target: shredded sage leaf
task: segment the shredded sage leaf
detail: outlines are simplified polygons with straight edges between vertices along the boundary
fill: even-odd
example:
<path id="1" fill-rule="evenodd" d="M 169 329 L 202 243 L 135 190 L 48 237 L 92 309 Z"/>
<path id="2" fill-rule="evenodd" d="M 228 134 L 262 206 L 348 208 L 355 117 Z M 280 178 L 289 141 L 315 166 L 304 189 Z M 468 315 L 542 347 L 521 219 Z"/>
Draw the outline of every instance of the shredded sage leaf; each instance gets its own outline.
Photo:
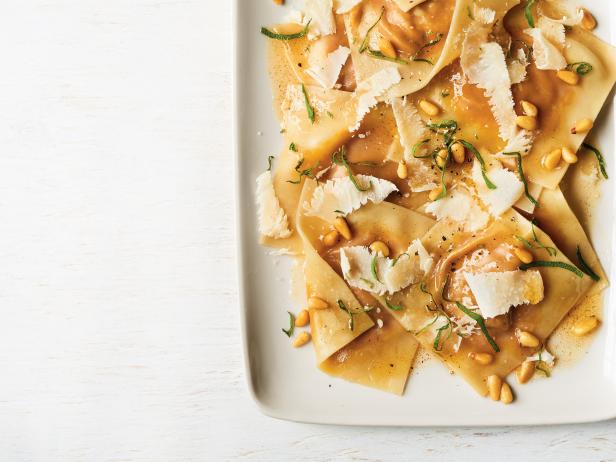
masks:
<path id="1" fill-rule="evenodd" d="M 361 280 L 365 283 L 371 288 L 375 287 L 374 286 L 374 283 L 368 279 L 361 277 L 360 280 Z"/>
<path id="2" fill-rule="evenodd" d="M 574 266 L 570 264 L 564 262 L 556 261 L 539 261 L 541 260 L 528 263 L 524 263 L 520 265 L 519 270 L 525 271 L 531 268 L 540 267 L 555 267 L 567 270 L 573 273 L 580 278 L 584 277 L 584 273 Z"/>
<path id="3" fill-rule="evenodd" d="M 500 349 L 494 340 L 491 336 L 487 328 L 485 323 L 485 319 L 479 314 L 470 310 L 462 304 L 456 301 L 456 306 L 463 312 L 472 319 L 476 321 L 486 339 L 491 346 L 495 352 L 499 352 Z"/>
<path id="4" fill-rule="evenodd" d="M 302 90 L 305 104 L 308 116 L 312 124 L 314 124 L 315 120 L 315 113 L 314 109 L 311 105 L 309 99 L 307 91 L 304 84 L 302 84 Z"/>
<path id="5" fill-rule="evenodd" d="M 352 332 L 354 329 L 354 313 L 350 311 L 342 300 L 338 299 L 337 303 L 340 309 L 348 314 L 349 318 L 349 327 Z"/>
<path id="6" fill-rule="evenodd" d="M 371 271 L 372 275 L 376 281 L 381 282 L 378 276 L 377 269 L 377 263 L 378 255 L 375 255 L 372 260 L 371 263 Z"/>
<path id="7" fill-rule="evenodd" d="M 600 276 L 593 271 L 584 259 L 581 252 L 580 246 L 578 244 L 576 253 L 577 257 L 580 267 L 581 270 L 592 279 L 595 281 L 599 281 L 600 280 Z"/>
<path id="8" fill-rule="evenodd" d="M 302 157 L 297 163 L 294 170 L 298 173 L 298 180 L 287 180 L 288 183 L 295 184 L 300 184 L 303 176 L 307 176 L 306 177 L 314 179 L 316 175 L 312 172 L 319 166 L 319 161 L 312 167 L 301 170 L 300 169 L 303 164 L 304 160 Z"/>
<path id="9" fill-rule="evenodd" d="M 534 219 L 531 222 L 531 228 L 534 242 L 536 243 L 539 248 L 546 250 L 549 255 L 553 257 L 557 255 L 558 253 L 557 249 L 553 247 L 544 245 L 538 238 L 536 232 L 536 228 L 535 230 L 536 223 Z"/>
<path id="10" fill-rule="evenodd" d="M 405 60 L 384 55 L 381 51 L 368 48 L 368 53 L 371 57 L 403 65 L 407 65 L 411 63 Z"/>
<path id="11" fill-rule="evenodd" d="M 414 144 L 411 151 L 414 158 L 427 158 L 432 156 L 432 153 L 425 155 L 421 156 L 416 154 L 417 150 L 423 145 L 431 141 L 430 140 L 429 138 L 420 141 Z"/>
<path id="12" fill-rule="evenodd" d="M 487 175 L 485 162 L 483 158 L 477 149 L 472 144 L 465 140 L 455 140 L 461 144 L 470 151 L 471 151 L 480 164 L 481 168 L 482 175 L 487 188 L 492 190 L 497 189 L 497 186 L 491 182 Z"/>
<path id="13" fill-rule="evenodd" d="M 390 309 L 394 311 L 400 311 L 404 309 L 404 306 L 402 305 L 395 305 L 390 302 L 391 301 L 385 300 L 386 306 Z"/>
<path id="14" fill-rule="evenodd" d="M 268 167 L 267 171 L 271 171 L 272 169 L 272 164 L 273 160 L 275 157 L 270 155 L 269 157 L 268 155 Z"/>
<path id="15" fill-rule="evenodd" d="M 594 153 L 597 159 L 601 173 L 605 179 L 608 179 L 607 168 L 606 163 L 602 154 L 597 148 L 587 143 L 583 143 L 582 146 L 587 149 Z"/>
<path id="16" fill-rule="evenodd" d="M 527 181 L 524 174 L 522 162 L 522 155 L 518 152 L 508 152 L 502 154 L 510 156 L 516 156 L 517 162 L 517 168 L 520 179 L 523 182 L 525 195 L 529 201 L 539 208 L 539 202 L 530 194 Z"/>
<path id="17" fill-rule="evenodd" d="M 447 189 L 445 181 L 445 177 L 446 169 L 451 159 L 451 151 L 449 147 L 447 150 L 447 156 L 445 160 L 445 162 L 441 170 L 440 182 L 441 184 L 441 191 L 437 197 L 436 196 L 435 201 L 437 201 L 443 199 L 447 194 Z"/>
<path id="18" fill-rule="evenodd" d="M 282 34 L 276 33 L 264 27 L 261 27 L 261 33 L 266 36 L 272 39 L 287 41 L 295 39 L 303 38 L 307 33 L 312 19 L 307 22 L 307 23 L 302 31 L 292 34 Z"/>
<path id="19" fill-rule="evenodd" d="M 427 59 L 419 57 L 419 56 L 423 51 L 432 46 L 433 46 L 441 41 L 443 37 L 443 33 L 438 33 L 435 38 L 422 45 L 413 56 L 412 59 L 414 61 L 421 61 L 426 62 L 430 64 L 434 64 L 428 59 Z"/>
<path id="20" fill-rule="evenodd" d="M 451 335 L 453 328 L 451 321 L 447 316 L 446 323 L 437 329 L 437 333 L 434 339 L 433 346 L 434 351 L 441 351 L 444 345 Z M 444 331 L 449 330 L 447 337 L 441 342 L 441 338 Z"/>
<path id="21" fill-rule="evenodd" d="M 535 23 L 532 9 L 533 7 L 536 2 L 536 0 L 527 0 L 526 7 L 525 5 L 524 12 L 525 16 L 528 23 L 531 28 L 535 28 Z"/>
<path id="22" fill-rule="evenodd" d="M 394 267 L 397 263 L 400 258 L 405 255 L 410 258 L 409 254 L 405 252 L 393 259 L 390 265 L 390 267 Z"/>
<path id="23" fill-rule="evenodd" d="M 385 7 L 382 7 L 381 13 L 379 17 L 373 25 L 368 29 L 359 49 L 359 53 L 362 53 L 368 48 L 369 44 L 369 38 L 370 34 L 372 31 L 378 24 L 381 20 L 383 16 L 385 11 Z"/>
<path id="24" fill-rule="evenodd" d="M 282 329 L 283 334 L 284 333 L 290 338 L 293 334 L 295 326 L 295 317 L 293 313 L 289 312 L 288 311 L 289 319 L 289 328 L 287 329 Z"/>
<path id="25" fill-rule="evenodd" d="M 423 327 L 414 333 L 417 336 L 421 334 L 431 327 L 439 318 L 441 314 L 437 314 L 432 320 Z"/>
<path id="26" fill-rule="evenodd" d="M 367 188 L 362 188 L 357 181 L 353 173 L 350 165 L 347 159 L 346 154 L 346 148 L 347 147 L 343 146 L 332 155 L 332 162 L 337 165 L 344 166 L 347 171 L 350 180 L 357 190 L 361 192 L 365 192 L 371 189 L 372 185 L 371 183 Z"/>
<path id="27" fill-rule="evenodd" d="M 289 146 L 289 150 L 294 152 L 298 152 L 296 144 L 293 142 L 291 142 Z"/>
<path id="28" fill-rule="evenodd" d="M 332 119 L 334 119 L 334 116 L 332 112 L 328 111 L 325 113 Z"/>
<path id="29" fill-rule="evenodd" d="M 593 70 L 593 66 L 589 63 L 585 62 L 577 62 L 566 65 L 566 69 L 575 72 L 579 75 L 583 76 L 587 74 Z"/>

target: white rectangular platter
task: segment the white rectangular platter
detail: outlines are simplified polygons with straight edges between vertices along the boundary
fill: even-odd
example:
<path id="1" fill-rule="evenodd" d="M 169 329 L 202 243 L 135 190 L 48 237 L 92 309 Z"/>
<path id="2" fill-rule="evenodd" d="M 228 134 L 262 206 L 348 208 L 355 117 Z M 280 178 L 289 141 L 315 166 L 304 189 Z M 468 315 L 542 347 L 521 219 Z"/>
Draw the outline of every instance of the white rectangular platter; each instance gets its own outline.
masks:
<path id="1" fill-rule="evenodd" d="M 399 397 L 329 377 L 317 369 L 312 348 L 293 349 L 280 328 L 288 324 L 287 310 L 299 311 L 290 294 L 291 262 L 284 257 L 274 257 L 258 243 L 254 193 L 255 179 L 267 164 L 267 156 L 280 152 L 282 140 L 272 107 L 270 87 L 267 75 L 266 40 L 259 32 L 260 26 L 280 22 L 286 11 L 271 0 L 233 0 L 235 4 L 236 67 L 234 84 L 235 102 L 235 139 L 238 263 L 241 318 L 248 386 L 260 409 L 270 416 L 297 421 L 332 424 L 426 426 L 551 424 L 594 421 L 616 417 L 616 311 L 614 285 L 606 291 L 602 327 L 582 359 L 567 367 L 556 367 L 550 380 L 535 380 L 523 387 L 516 387 L 517 396 L 514 405 L 502 406 L 481 398 L 461 379 L 453 375 L 438 361 L 428 361 L 411 374 L 404 397 Z M 594 136 L 606 156 L 610 180 L 603 182 L 602 193 L 590 232 L 591 239 L 612 282 L 616 280 L 614 249 L 616 205 L 614 198 L 614 183 L 616 176 L 614 153 L 614 108 L 611 100 L 602 111 Z M 584 4 L 599 18 L 598 36 L 614 44 L 616 19 L 616 4 L 603 0 L 585 0 Z"/>

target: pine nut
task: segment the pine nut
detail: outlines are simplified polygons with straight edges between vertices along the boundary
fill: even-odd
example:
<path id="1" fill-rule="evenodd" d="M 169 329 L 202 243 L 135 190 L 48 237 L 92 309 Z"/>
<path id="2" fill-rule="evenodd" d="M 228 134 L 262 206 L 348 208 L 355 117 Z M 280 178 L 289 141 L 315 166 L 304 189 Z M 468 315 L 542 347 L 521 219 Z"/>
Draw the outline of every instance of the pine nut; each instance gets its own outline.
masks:
<path id="1" fill-rule="evenodd" d="M 539 116 L 538 115 L 538 110 L 537 106 L 530 102 L 522 99 L 521 104 L 523 111 L 526 116 L 535 117 Z"/>
<path id="2" fill-rule="evenodd" d="M 471 359 L 472 359 L 481 365 L 488 365 L 492 363 L 494 358 L 492 354 L 486 353 L 471 353 L 470 355 Z"/>
<path id="3" fill-rule="evenodd" d="M 451 146 L 451 150 L 452 156 L 455 162 L 459 164 L 461 164 L 465 162 L 466 158 L 466 151 L 464 146 L 460 143 L 456 142 Z"/>
<path id="4" fill-rule="evenodd" d="M 515 333 L 517 338 L 520 345 L 524 347 L 535 348 L 539 346 L 540 342 L 538 338 L 529 332 L 520 330 L 521 329 L 516 329 Z"/>
<path id="5" fill-rule="evenodd" d="M 573 333 L 577 336 L 584 336 L 596 329 L 598 327 L 599 323 L 598 319 L 593 316 L 580 319 L 574 324 L 573 329 Z"/>
<path id="6" fill-rule="evenodd" d="M 401 179 L 406 179 L 408 176 L 408 167 L 406 163 L 407 162 L 401 161 L 398 163 L 397 172 L 397 176 Z"/>
<path id="7" fill-rule="evenodd" d="M 340 236 L 337 230 L 332 230 L 323 237 L 323 242 L 325 246 L 330 247 L 336 245 L 338 241 Z"/>
<path id="8" fill-rule="evenodd" d="M 334 225 L 335 228 L 340 234 L 344 239 L 349 240 L 353 237 L 352 236 L 350 228 L 345 218 L 341 217 L 337 217 L 335 220 Z"/>
<path id="9" fill-rule="evenodd" d="M 503 381 L 499 376 L 495 375 L 490 375 L 487 379 L 487 386 L 489 395 L 492 400 L 497 401 L 500 399 L 501 392 Z"/>
<path id="10" fill-rule="evenodd" d="M 513 394 L 510 386 L 505 382 L 503 382 L 500 393 L 500 401 L 504 404 L 509 404 L 514 401 L 513 400 Z"/>
<path id="11" fill-rule="evenodd" d="M 419 105 L 422 111 L 423 111 L 430 116 L 435 116 L 439 114 L 440 110 L 440 108 L 433 103 L 423 99 L 424 100 L 420 100 Z"/>
<path id="12" fill-rule="evenodd" d="M 442 186 L 439 186 L 431 191 L 429 194 L 429 198 L 431 201 L 435 201 L 441 194 L 443 190 Z"/>
<path id="13" fill-rule="evenodd" d="M 559 79 L 566 83 L 570 85 L 577 85 L 579 81 L 579 75 L 576 73 L 571 71 L 565 70 L 561 70 L 556 73 L 556 74 Z"/>
<path id="14" fill-rule="evenodd" d="M 329 304 L 324 300 L 318 297 L 314 296 L 313 296 L 308 299 L 308 307 L 311 309 L 323 309 L 328 308 Z"/>
<path id="15" fill-rule="evenodd" d="M 533 254 L 529 251 L 525 249 L 521 248 L 516 248 L 514 251 L 515 254 L 521 262 L 526 264 L 531 263 L 534 259 L 534 258 Z"/>
<path id="16" fill-rule="evenodd" d="M 386 56 L 393 59 L 397 58 L 397 53 L 392 43 L 388 40 L 382 36 L 379 36 L 378 41 L 378 47 L 381 52 Z"/>
<path id="17" fill-rule="evenodd" d="M 548 170 L 554 170 L 559 164 L 561 160 L 562 154 L 562 149 L 555 149 L 548 154 L 543 157 L 542 162 L 543 167 Z"/>
<path id="18" fill-rule="evenodd" d="M 583 8 L 582 9 L 583 15 L 581 23 L 581 26 L 585 29 L 590 31 L 595 29 L 597 25 L 597 22 L 595 18 L 587 9 Z"/>
<path id="19" fill-rule="evenodd" d="M 576 154 L 573 151 L 573 150 L 568 147 L 563 147 L 562 150 L 562 157 L 565 162 L 569 164 L 574 164 L 578 162 L 578 158 Z"/>
<path id="20" fill-rule="evenodd" d="M 301 347 L 308 343 L 311 339 L 311 334 L 305 331 L 300 332 L 293 342 L 293 347 L 297 348 Z"/>
<path id="21" fill-rule="evenodd" d="M 437 165 L 441 168 L 445 168 L 447 162 L 448 152 L 446 149 L 442 149 L 437 153 L 436 160 Z"/>
<path id="22" fill-rule="evenodd" d="M 526 116 L 517 116 L 516 119 L 516 124 L 521 128 L 531 131 L 536 129 L 537 127 L 537 119 L 536 117 L 528 116 L 524 115 Z"/>
<path id="23" fill-rule="evenodd" d="M 387 257 L 389 256 L 390 252 L 388 247 L 384 242 L 380 241 L 375 241 L 370 245 L 370 249 L 375 253 L 380 253 L 382 256 Z"/>
<path id="24" fill-rule="evenodd" d="M 536 363 L 533 361 L 524 361 L 516 370 L 516 377 L 519 384 L 524 384 L 528 382 L 533 376 L 535 372 Z"/>
<path id="25" fill-rule="evenodd" d="M 580 120 L 576 122 L 574 126 L 571 130 L 571 134 L 585 133 L 589 132 L 592 129 L 593 125 L 593 120 L 588 118 L 585 118 Z"/>
<path id="26" fill-rule="evenodd" d="M 309 324 L 310 320 L 309 314 L 308 310 L 304 309 L 299 312 L 299 313 L 296 318 L 295 322 L 295 326 L 298 327 L 304 327 Z"/>

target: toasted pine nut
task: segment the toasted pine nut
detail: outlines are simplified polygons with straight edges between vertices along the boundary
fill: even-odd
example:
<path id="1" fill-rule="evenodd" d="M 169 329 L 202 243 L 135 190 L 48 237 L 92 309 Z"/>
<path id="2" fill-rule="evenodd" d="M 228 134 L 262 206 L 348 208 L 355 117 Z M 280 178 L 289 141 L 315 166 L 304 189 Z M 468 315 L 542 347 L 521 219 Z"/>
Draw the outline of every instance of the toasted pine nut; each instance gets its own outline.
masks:
<path id="1" fill-rule="evenodd" d="M 424 99 L 422 99 L 419 103 L 419 107 L 427 114 L 430 116 L 435 116 L 439 114 L 440 110 L 438 106 L 431 102 Z"/>
<path id="2" fill-rule="evenodd" d="M 583 8 L 582 9 L 583 15 L 582 19 L 581 24 L 582 27 L 587 30 L 592 30 L 596 28 L 597 24 L 597 22 L 595 18 L 587 9 Z"/>
<path id="3" fill-rule="evenodd" d="M 432 190 L 429 194 L 429 198 L 431 201 L 435 201 L 439 196 L 442 192 L 443 190 L 442 186 L 438 186 L 438 187 Z"/>
<path id="4" fill-rule="evenodd" d="M 562 157 L 565 162 L 569 164 L 574 164 L 578 162 L 578 158 L 576 154 L 573 151 L 573 150 L 568 147 L 563 147 L 562 150 Z"/>
<path id="5" fill-rule="evenodd" d="M 326 301 L 318 297 L 314 296 L 313 296 L 308 299 L 308 307 L 312 309 L 324 309 L 328 307 L 329 305 Z"/>
<path id="6" fill-rule="evenodd" d="M 541 163 L 544 168 L 548 170 L 554 170 L 559 164 L 561 160 L 562 154 L 562 149 L 555 149 L 548 154 L 544 156 Z"/>
<path id="7" fill-rule="evenodd" d="M 311 339 L 311 334 L 305 331 L 300 332 L 293 342 L 293 346 L 296 348 L 303 346 L 308 343 Z"/>
<path id="8" fill-rule="evenodd" d="M 461 164 L 465 162 L 466 156 L 466 151 L 464 147 L 461 143 L 456 142 L 451 146 L 451 150 L 452 156 L 455 162 L 459 164 Z"/>
<path id="9" fill-rule="evenodd" d="M 437 153 L 436 157 L 436 161 L 437 165 L 441 168 L 443 168 L 446 166 L 447 158 L 449 154 L 447 149 L 442 149 Z"/>
<path id="10" fill-rule="evenodd" d="M 370 245 L 370 249 L 375 253 L 380 253 L 383 257 L 388 257 L 390 252 L 388 247 L 384 242 L 380 241 L 375 241 Z"/>
<path id="11" fill-rule="evenodd" d="M 528 382 L 533 376 L 535 372 L 536 363 L 533 361 L 524 361 L 516 370 L 516 377 L 519 384 L 524 384 Z"/>
<path id="12" fill-rule="evenodd" d="M 488 365 L 492 363 L 493 361 L 493 355 L 488 353 L 471 353 L 470 355 L 471 359 L 472 359 L 481 365 Z"/>
<path id="13" fill-rule="evenodd" d="M 347 240 L 350 240 L 352 236 L 350 228 L 345 218 L 341 217 L 337 217 L 335 220 L 334 225 L 335 229 L 339 232 L 342 237 Z"/>
<path id="14" fill-rule="evenodd" d="M 397 53 L 392 43 L 381 35 L 379 35 L 378 42 L 378 47 L 381 52 L 386 56 L 394 59 L 397 57 Z"/>
<path id="15" fill-rule="evenodd" d="M 533 254 L 529 251 L 525 249 L 519 247 L 514 250 L 515 254 L 521 262 L 527 264 L 532 262 L 534 258 Z"/>
<path id="16" fill-rule="evenodd" d="M 579 81 L 579 75 L 576 73 L 571 71 L 565 70 L 559 70 L 556 74 L 559 79 L 566 83 L 570 85 L 577 85 Z"/>
<path id="17" fill-rule="evenodd" d="M 340 236 L 338 231 L 337 230 L 333 230 L 329 232 L 323 237 L 323 242 L 327 247 L 331 247 L 335 245 L 338 241 Z"/>
<path id="18" fill-rule="evenodd" d="M 585 133 L 589 132 L 592 128 L 594 123 L 593 124 L 593 120 L 589 118 L 585 118 L 585 119 L 578 120 L 572 128 L 571 131 L 572 134 Z"/>
<path id="19" fill-rule="evenodd" d="M 525 115 L 528 116 L 533 117 L 537 117 L 538 113 L 538 109 L 536 105 L 528 101 L 522 99 L 521 104 L 522 108 Z"/>
<path id="20" fill-rule="evenodd" d="M 309 324 L 310 320 L 309 314 L 308 310 L 304 309 L 299 312 L 299 313 L 296 318 L 295 322 L 295 326 L 298 327 L 304 327 Z"/>
<path id="21" fill-rule="evenodd" d="M 504 404 L 509 404 L 514 401 L 513 400 L 513 394 L 510 386 L 505 382 L 503 382 L 500 392 L 500 401 Z"/>
<path id="22" fill-rule="evenodd" d="M 524 115 L 526 116 L 517 116 L 516 119 L 516 124 L 521 128 L 531 131 L 536 129 L 537 127 L 537 119 L 536 117 L 528 116 Z"/>
<path id="23" fill-rule="evenodd" d="M 529 332 L 520 330 L 521 329 L 516 329 L 515 333 L 517 338 L 520 345 L 524 347 L 534 348 L 540 346 L 540 341 L 536 336 Z"/>
<path id="24" fill-rule="evenodd" d="M 594 316 L 591 316 L 580 319 L 574 324 L 573 329 L 573 333 L 577 336 L 584 336 L 591 332 L 598 327 L 599 323 L 598 319 Z"/>
<path id="25" fill-rule="evenodd" d="M 408 176 L 408 167 L 405 161 L 401 161 L 398 163 L 397 172 L 397 176 L 401 179 L 406 179 Z"/>
<path id="26" fill-rule="evenodd" d="M 500 398 L 503 381 L 499 376 L 495 375 L 491 375 L 487 377 L 487 386 L 490 398 L 495 401 L 498 401 Z"/>

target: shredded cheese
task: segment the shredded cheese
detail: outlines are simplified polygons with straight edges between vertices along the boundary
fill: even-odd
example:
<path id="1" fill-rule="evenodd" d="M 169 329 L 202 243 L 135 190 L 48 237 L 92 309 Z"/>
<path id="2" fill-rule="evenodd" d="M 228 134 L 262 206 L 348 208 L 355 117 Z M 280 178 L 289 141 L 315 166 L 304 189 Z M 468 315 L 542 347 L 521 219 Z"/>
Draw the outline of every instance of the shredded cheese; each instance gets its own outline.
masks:
<path id="1" fill-rule="evenodd" d="M 266 171 L 259 175 L 256 180 L 257 186 L 256 192 L 257 206 L 257 212 L 259 231 L 262 235 L 278 239 L 283 238 L 288 238 L 291 234 L 291 230 L 289 229 L 287 216 L 281 206 L 275 192 L 272 176 L 270 171 Z"/>

